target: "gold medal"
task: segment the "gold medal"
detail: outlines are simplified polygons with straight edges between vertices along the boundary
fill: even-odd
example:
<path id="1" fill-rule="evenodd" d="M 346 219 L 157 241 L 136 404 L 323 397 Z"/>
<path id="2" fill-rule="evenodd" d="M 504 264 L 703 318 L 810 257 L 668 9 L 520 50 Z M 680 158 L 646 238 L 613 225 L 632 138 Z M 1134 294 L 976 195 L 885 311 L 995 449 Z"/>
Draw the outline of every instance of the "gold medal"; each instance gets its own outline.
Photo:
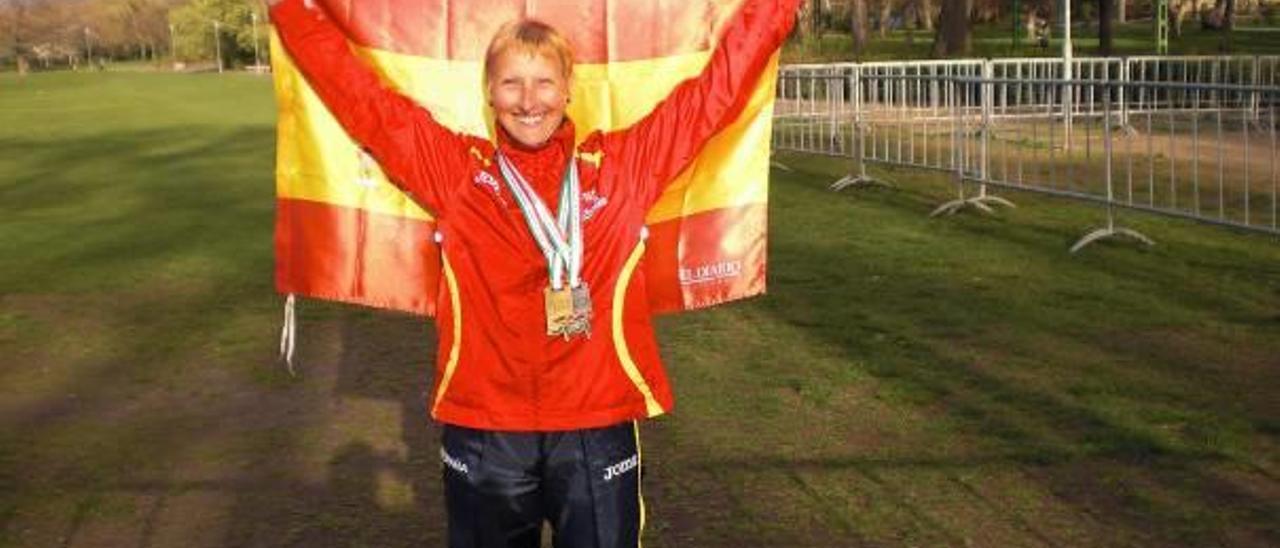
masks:
<path id="1" fill-rule="evenodd" d="M 569 334 L 568 328 L 572 322 L 574 314 L 574 307 L 572 291 L 568 288 L 557 290 L 547 287 L 544 291 L 544 295 L 547 325 L 547 334 L 551 336 L 565 335 Z"/>

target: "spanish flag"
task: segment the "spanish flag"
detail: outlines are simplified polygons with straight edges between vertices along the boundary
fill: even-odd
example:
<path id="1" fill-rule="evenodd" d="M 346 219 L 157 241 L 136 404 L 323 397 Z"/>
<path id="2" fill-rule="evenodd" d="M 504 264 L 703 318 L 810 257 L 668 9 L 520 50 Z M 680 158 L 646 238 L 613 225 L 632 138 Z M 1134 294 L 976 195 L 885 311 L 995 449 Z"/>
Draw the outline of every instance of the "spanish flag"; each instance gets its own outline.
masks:
<path id="1" fill-rule="evenodd" d="M 582 138 L 595 129 L 607 131 L 630 126 L 643 117 L 680 82 L 701 72 L 720 29 L 742 0 L 320 0 L 357 50 L 388 85 L 425 106 L 439 122 L 459 132 L 493 136 L 493 115 L 487 111 L 481 68 L 488 39 L 502 23 L 520 17 L 536 17 L 559 28 L 573 43 L 578 60 L 569 112 Z M 277 172 L 276 283 L 282 293 L 432 315 L 440 270 L 432 217 L 385 179 L 378 166 L 344 132 L 290 60 L 274 35 L 272 49 L 279 112 Z M 644 265 L 651 307 L 656 313 L 689 310 L 760 294 L 765 288 L 768 157 L 777 59 L 776 55 L 738 118 L 713 138 L 647 214 L 650 237 Z"/>

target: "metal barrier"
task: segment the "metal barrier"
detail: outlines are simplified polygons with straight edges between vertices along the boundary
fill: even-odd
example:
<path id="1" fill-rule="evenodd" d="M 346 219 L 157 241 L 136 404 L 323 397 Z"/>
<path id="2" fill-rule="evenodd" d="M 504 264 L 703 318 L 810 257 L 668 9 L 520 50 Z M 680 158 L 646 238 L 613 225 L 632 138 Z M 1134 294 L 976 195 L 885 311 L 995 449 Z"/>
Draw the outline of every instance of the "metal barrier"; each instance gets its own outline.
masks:
<path id="1" fill-rule="evenodd" d="M 844 65 L 793 65 L 780 72 L 773 118 L 773 145 L 775 149 L 791 151 L 843 156 L 851 154 L 847 140 L 847 129 L 854 111 L 847 85 L 849 72 Z"/>
<path id="2" fill-rule="evenodd" d="M 855 163 L 850 175 L 831 185 L 835 189 L 876 181 L 865 172 L 868 162 L 952 172 L 959 197 L 936 208 L 934 216 L 971 206 L 987 212 L 1013 203 L 990 192 L 988 187 L 1027 190 L 1106 205 L 1108 224 L 1084 236 L 1072 248 L 1073 252 L 1105 236 L 1127 236 L 1151 244 L 1149 237 L 1115 224 L 1115 208 L 1126 208 L 1280 235 L 1277 124 L 1280 106 L 1280 57 L 1141 57 L 1073 59 L 1070 73 L 1061 59 L 1014 59 L 787 66 L 780 71 L 774 137 L 776 149 L 848 157 Z"/>

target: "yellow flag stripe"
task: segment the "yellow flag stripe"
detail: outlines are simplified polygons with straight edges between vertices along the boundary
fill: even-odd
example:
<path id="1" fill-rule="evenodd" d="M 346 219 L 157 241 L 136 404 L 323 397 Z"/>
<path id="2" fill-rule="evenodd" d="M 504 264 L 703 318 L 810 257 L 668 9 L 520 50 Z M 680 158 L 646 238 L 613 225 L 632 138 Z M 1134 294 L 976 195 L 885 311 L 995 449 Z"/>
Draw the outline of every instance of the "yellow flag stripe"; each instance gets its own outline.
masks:
<path id="1" fill-rule="evenodd" d="M 276 92 L 279 109 L 277 165 L 277 197 L 284 199 L 307 200 L 419 220 L 431 220 L 430 216 L 402 192 L 388 183 L 376 164 L 368 159 L 361 159 L 362 153 L 307 84 L 282 47 L 277 36 L 272 33 L 272 50 Z"/>
<path id="2" fill-rule="evenodd" d="M 375 162 L 363 155 L 312 91 L 273 36 L 277 94 L 280 102 L 280 148 L 278 159 L 277 196 L 285 198 L 308 200 L 428 221 L 432 217 L 388 182 Z M 773 95 L 773 67 L 763 76 L 741 117 L 714 139 L 650 212 L 648 221 L 654 223 L 715 208 L 765 202 L 768 185 L 748 183 L 766 176 L 772 99 Z M 606 131 L 630 126 L 647 114 L 676 84 L 697 74 L 707 62 L 709 51 L 647 60 L 581 65 L 575 68 L 574 98 L 568 113 L 581 128 L 580 138 L 596 127 Z M 430 59 L 365 48 L 358 52 L 380 71 L 387 82 L 427 107 L 442 124 L 464 133 L 492 136 L 491 119 L 483 94 L 480 65 L 476 62 Z M 626 101 L 620 100 L 614 90 L 626 90 Z"/>
<path id="3" fill-rule="evenodd" d="M 772 113 L 778 58 L 776 53 L 738 119 L 708 141 L 693 163 L 681 173 L 649 211 L 646 220 L 651 224 L 715 209 L 736 207 L 766 202 L 768 193 L 769 151 L 772 127 Z"/>

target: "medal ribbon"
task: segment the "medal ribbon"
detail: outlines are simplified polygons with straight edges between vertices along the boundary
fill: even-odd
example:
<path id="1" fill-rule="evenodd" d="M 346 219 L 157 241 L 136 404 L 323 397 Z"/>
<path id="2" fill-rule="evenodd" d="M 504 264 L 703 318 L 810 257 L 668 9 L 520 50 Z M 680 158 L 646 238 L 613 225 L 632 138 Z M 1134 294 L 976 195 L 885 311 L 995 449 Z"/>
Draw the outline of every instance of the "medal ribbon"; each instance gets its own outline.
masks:
<path id="1" fill-rule="evenodd" d="M 496 155 L 501 174 L 520 208 L 527 225 L 548 264 L 548 273 L 552 289 L 561 290 L 567 276 L 570 287 L 577 288 L 580 284 L 583 249 L 582 224 L 580 209 L 580 183 L 575 161 L 571 157 L 563 179 L 557 216 L 553 218 L 549 210 L 528 182 L 509 159 L 499 151 Z"/>

